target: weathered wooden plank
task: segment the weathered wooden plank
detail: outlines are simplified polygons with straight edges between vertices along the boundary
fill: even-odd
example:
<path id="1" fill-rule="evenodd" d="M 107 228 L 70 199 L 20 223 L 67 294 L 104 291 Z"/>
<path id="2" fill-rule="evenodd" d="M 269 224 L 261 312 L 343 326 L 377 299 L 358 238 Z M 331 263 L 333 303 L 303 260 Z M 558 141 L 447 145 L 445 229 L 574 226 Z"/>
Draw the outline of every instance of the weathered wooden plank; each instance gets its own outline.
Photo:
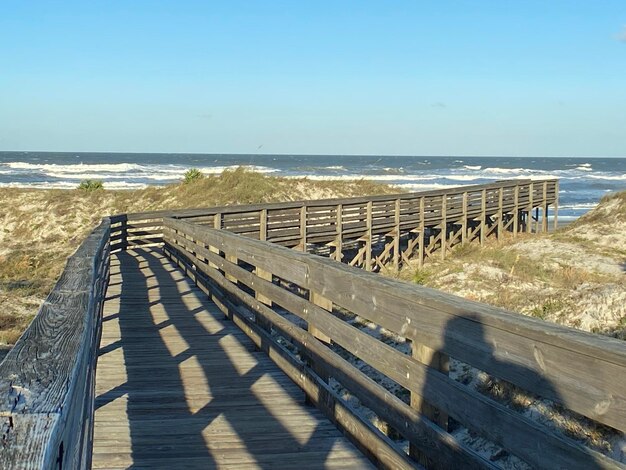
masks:
<path id="1" fill-rule="evenodd" d="M 486 436 L 529 463 L 538 467 L 549 466 L 549 462 L 561 464 L 569 468 L 586 468 L 592 463 L 603 468 L 610 468 L 614 465 L 611 460 L 587 449 L 574 442 L 556 435 L 550 430 L 495 402 L 459 383 L 431 370 L 408 356 L 343 322 L 312 303 L 273 284 L 256 279 L 254 275 L 224 260 L 212 259 L 212 263 L 217 264 L 221 270 L 234 276 L 242 283 L 253 286 L 267 298 L 271 299 L 291 312 L 316 325 L 316 329 L 325 334 L 328 339 L 337 343 L 411 391 L 423 395 L 425 399 L 469 428 Z M 396 408 L 407 406 L 398 403 L 394 409 L 390 404 L 385 410 L 385 419 L 399 426 L 399 432 L 403 434 L 412 430 L 404 425 L 409 411 Z M 325 362 L 321 369 L 331 371 L 336 378 L 344 377 L 345 372 L 337 376 L 342 369 L 335 363 Z M 367 398 L 357 391 L 356 395 L 367 402 Z M 187 241 L 187 247 L 193 249 L 193 242 Z M 378 409 L 376 402 L 372 409 Z"/>
<path id="2" fill-rule="evenodd" d="M 108 258 L 110 220 L 104 219 L 102 224 L 91 233 L 68 262 L 65 270 L 33 321 L 0 366 L 0 412 L 8 422 L 5 435 L 7 439 L 0 453 L 0 463 L 3 468 L 36 468 L 62 465 L 70 468 L 88 466 L 90 461 L 91 430 L 93 407 L 92 380 L 95 367 L 95 342 L 99 335 L 99 318 L 106 281 Z"/>
<path id="3" fill-rule="evenodd" d="M 398 283 L 366 274 L 320 258 L 305 259 L 279 247 L 265 246 L 265 252 L 291 256 L 295 262 L 304 262 L 308 265 L 309 277 L 303 285 L 301 277 L 297 282 L 301 286 L 318 290 L 324 297 L 391 330 L 425 343 L 429 346 L 526 388 L 540 395 L 559 401 L 574 410 L 617 428 L 624 427 L 625 402 L 622 379 L 626 362 L 626 350 L 621 342 L 523 317 L 428 289 Z M 462 330 L 462 334 L 446 330 L 449 323 Z M 416 307 L 424 313 L 419 315 L 414 314 Z M 222 241 L 233 235 L 222 234 Z M 587 384 L 581 391 L 580 380 Z M 580 372 L 581 368 L 586 371 L 582 379 Z"/>
<path id="4" fill-rule="evenodd" d="M 96 438 L 94 469 L 113 464 L 140 466 L 166 462 L 172 468 L 180 468 L 195 455 L 205 468 L 216 462 L 227 468 L 290 467 L 297 460 L 295 452 L 312 468 L 323 466 L 325 461 L 344 461 L 346 468 L 368 468 L 368 463 L 315 408 L 303 406 L 302 393 L 265 354 L 253 350 L 244 333 L 216 312 L 215 306 L 186 278 L 181 281 L 178 271 L 173 271 L 157 252 L 140 251 L 120 256 L 122 260 L 134 260 L 130 266 L 114 265 L 114 273 L 121 269 L 125 280 L 133 270 L 139 273 L 134 284 L 122 284 L 121 296 L 107 304 L 113 319 L 105 322 L 103 338 L 120 340 L 120 349 L 110 350 L 100 357 L 97 390 Z M 150 293 L 137 287 L 141 276 L 156 275 L 160 291 L 190 291 L 193 302 L 185 304 L 173 297 L 166 303 L 135 302 Z M 111 401 L 107 393 L 113 389 L 118 397 Z M 154 315 L 169 322 L 162 327 Z M 212 257 L 218 255 L 203 247 Z M 204 411 L 191 414 L 191 409 Z M 183 358 L 195 358 L 191 363 Z"/>

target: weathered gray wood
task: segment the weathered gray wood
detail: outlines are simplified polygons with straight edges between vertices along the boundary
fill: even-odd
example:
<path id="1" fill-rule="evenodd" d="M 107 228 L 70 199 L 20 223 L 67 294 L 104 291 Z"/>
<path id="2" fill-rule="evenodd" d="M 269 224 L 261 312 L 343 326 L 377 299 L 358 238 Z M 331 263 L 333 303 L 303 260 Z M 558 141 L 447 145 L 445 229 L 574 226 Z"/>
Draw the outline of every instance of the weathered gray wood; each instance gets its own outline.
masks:
<path id="1" fill-rule="evenodd" d="M 333 366 L 333 374 L 339 374 L 341 367 L 353 371 L 341 378 L 351 386 L 350 380 L 359 380 L 362 385 L 371 391 L 378 390 L 376 397 L 381 398 L 386 397 L 385 400 L 372 400 L 357 387 L 353 389 L 359 398 L 366 400 L 368 405 L 378 409 L 391 399 L 386 391 L 316 340 L 308 333 L 282 317 L 246 293 L 236 288 L 218 271 L 210 268 L 205 270 L 203 264 L 195 264 L 199 261 L 193 254 L 186 252 L 187 259 L 196 266 L 223 290 L 241 301 L 257 315 L 261 315 L 284 335 L 291 338 L 309 353 L 315 355 L 318 360 Z M 430 455 L 439 459 L 444 468 L 453 468 L 462 464 L 468 468 L 480 468 L 489 467 L 488 463 L 470 450 L 460 445 L 448 435 L 426 421 L 415 420 L 415 413 L 410 421 L 403 421 L 404 427 L 412 429 L 415 442 L 420 442 L 422 449 Z M 364 433 L 362 417 L 354 416 L 349 422 L 338 422 L 345 427 L 349 424 L 348 432 L 363 446 L 371 451 L 387 468 L 407 468 L 406 456 L 392 444 L 378 431 Z M 327 386 L 315 374 L 318 390 L 305 390 L 314 403 L 328 403 L 316 394 Z M 333 406 L 329 406 L 329 412 L 337 418 L 337 408 L 346 407 L 333 391 Z M 290 377 L 301 383 L 303 373 Z M 277 344 L 270 339 L 267 343 L 261 342 L 260 346 Z M 242 317 L 250 329 L 257 327 Z M 237 307 L 232 307 L 233 312 L 237 318 Z M 404 408 L 410 412 L 410 408 L 405 405 Z M 227 298 L 222 302 L 228 304 Z M 257 329 L 256 334 L 262 333 Z"/>
<path id="2" fill-rule="evenodd" d="M 573 410 L 619 429 L 626 427 L 626 400 L 624 396 L 626 373 L 626 348 L 622 342 L 524 317 L 419 286 L 411 286 L 367 274 L 319 257 L 300 256 L 282 248 L 264 245 L 252 240 L 246 240 L 246 249 L 253 251 L 265 251 L 265 259 L 272 263 L 274 259 L 284 258 L 284 264 L 302 265 L 298 280 L 280 276 L 306 288 L 313 289 L 336 304 L 360 315 L 382 326 L 514 383 L 535 393 L 561 402 Z M 235 235 L 220 232 L 203 235 L 190 225 L 189 230 L 199 237 L 218 237 L 221 244 L 242 245 Z M 458 331 L 446 331 L 446 326 L 454 321 Z M 183 221 L 166 221 L 182 228 Z M 520 374 L 520 368 L 533 373 Z M 506 363 L 520 366 L 510 368 Z"/>
<path id="3" fill-rule="evenodd" d="M 255 279 L 254 275 L 222 259 L 213 259 L 212 262 L 219 265 L 220 270 L 229 273 L 246 285 L 253 286 L 260 292 L 291 312 L 314 324 L 329 338 L 416 394 L 422 396 L 466 426 L 488 437 L 511 452 L 537 467 L 549 467 L 551 462 L 571 468 L 585 468 L 591 461 L 601 467 L 612 468 L 613 464 L 610 460 L 579 445 L 557 436 L 550 430 L 498 404 L 463 385 L 437 373 L 429 372 L 429 367 L 419 364 L 425 362 L 426 356 L 430 356 L 430 367 L 434 367 L 431 358 L 441 354 L 430 350 L 425 356 L 423 347 L 414 362 L 407 356 L 334 317 L 321 308 L 275 285 Z M 388 404 L 383 416 L 391 423 L 404 423 L 410 411 Z M 174 240 L 183 243 L 180 247 L 189 254 L 203 249 L 177 235 Z M 423 410 L 421 403 L 411 403 L 415 408 L 437 420 L 440 426 L 445 422 L 442 414 Z M 333 359 L 326 362 L 321 370 L 330 370 L 336 378 L 341 365 Z M 409 432 L 408 439 L 416 436 L 400 424 L 398 429 L 401 434 Z M 351 376 L 346 378 L 344 370 L 339 376 L 355 384 L 356 377 Z M 354 393 L 367 402 L 371 401 L 359 389 Z M 201 270 L 212 277 L 219 276 L 199 266 Z M 438 358 L 438 364 L 444 362 L 447 366 L 447 361 Z M 375 402 L 372 409 L 379 409 Z"/>
<path id="4" fill-rule="evenodd" d="M 81 468 L 89 465 L 91 452 L 91 432 L 93 409 L 92 388 L 96 357 L 95 344 L 99 335 L 100 322 L 99 317 L 106 284 L 110 228 L 110 219 L 104 219 L 101 225 L 93 231 L 68 260 L 65 270 L 33 321 L 0 366 L 0 412 L 5 421 L 3 444 L 0 454 L 0 465 L 4 468 L 51 468 L 61 464 L 64 468 Z"/>
<path id="5" fill-rule="evenodd" d="M 189 458 L 204 468 L 292 468 L 300 459 L 303 468 L 319 468 L 330 462 L 343 461 L 345 468 L 370 468 L 368 462 L 316 408 L 304 406 L 303 393 L 264 353 L 255 351 L 245 334 L 233 322 L 226 321 L 210 300 L 157 251 L 140 251 L 119 255 L 108 294 L 100 361 L 98 365 L 96 429 L 93 468 L 107 468 L 113 465 L 140 467 L 185 468 Z M 145 288 L 150 276 L 156 276 L 159 293 Z M 118 343 L 121 349 L 112 349 L 109 345 Z M 263 343 L 272 341 L 266 336 Z"/>

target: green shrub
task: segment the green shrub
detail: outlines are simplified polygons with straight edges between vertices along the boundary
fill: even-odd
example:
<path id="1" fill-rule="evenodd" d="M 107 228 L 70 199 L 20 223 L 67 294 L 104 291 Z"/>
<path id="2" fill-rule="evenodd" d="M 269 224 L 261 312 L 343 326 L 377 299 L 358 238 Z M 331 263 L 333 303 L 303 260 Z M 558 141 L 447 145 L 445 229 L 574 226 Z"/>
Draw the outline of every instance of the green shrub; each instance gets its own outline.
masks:
<path id="1" fill-rule="evenodd" d="M 105 189 L 103 184 L 102 181 L 96 180 L 87 179 L 82 181 L 81 182 L 77 189 L 91 192 L 92 191 Z"/>
<path id="2" fill-rule="evenodd" d="M 199 169 L 195 168 L 190 168 L 192 169 L 187 170 L 184 175 L 183 184 L 190 184 L 190 183 L 198 181 L 204 178 L 203 174 Z"/>
<path id="3" fill-rule="evenodd" d="M 413 282 L 420 285 L 425 285 L 429 280 L 431 276 L 431 273 L 427 270 L 417 268 L 419 269 L 416 269 L 413 275 Z"/>

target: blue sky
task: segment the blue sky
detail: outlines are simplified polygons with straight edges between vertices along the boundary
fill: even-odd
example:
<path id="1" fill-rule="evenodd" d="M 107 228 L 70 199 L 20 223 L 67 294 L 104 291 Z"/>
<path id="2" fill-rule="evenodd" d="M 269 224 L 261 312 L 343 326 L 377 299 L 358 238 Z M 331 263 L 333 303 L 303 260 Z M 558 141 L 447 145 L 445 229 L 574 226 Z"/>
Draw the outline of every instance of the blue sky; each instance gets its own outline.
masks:
<path id="1" fill-rule="evenodd" d="M 4 0 L 0 4 L 0 150 L 346 154 L 626 156 L 626 1 L 443 1 L 437 2 L 303 1 L 58 1 L 40 2 Z"/>

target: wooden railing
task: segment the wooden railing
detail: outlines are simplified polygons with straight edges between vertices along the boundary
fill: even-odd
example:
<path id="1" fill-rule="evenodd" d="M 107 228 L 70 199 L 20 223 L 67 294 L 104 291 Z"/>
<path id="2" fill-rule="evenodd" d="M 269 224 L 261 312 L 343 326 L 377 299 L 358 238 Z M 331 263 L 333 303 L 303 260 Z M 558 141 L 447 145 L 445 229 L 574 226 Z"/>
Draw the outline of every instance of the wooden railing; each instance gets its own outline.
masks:
<path id="1" fill-rule="evenodd" d="M 0 413 L 2 421 L 2 441 L 0 449 L 0 467 L 8 469 L 17 468 L 90 468 L 93 432 L 95 372 L 101 329 L 101 313 L 108 279 L 110 244 L 110 223 L 108 217 L 88 236 L 68 262 L 59 280 L 30 325 L 0 365 Z"/>
<path id="2" fill-rule="evenodd" d="M 317 256 L 172 218 L 164 218 L 164 250 L 263 351 L 267 352 L 290 378 L 382 468 L 412 468 L 416 460 L 433 468 L 492 468 L 496 467 L 448 431 L 452 425 L 483 437 L 536 468 L 626 468 L 614 460 L 588 448 L 549 427 L 449 376 L 448 368 L 453 359 L 456 367 L 473 367 L 518 388 L 513 390 L 547 399 L 589 419 L 626 432 L 626 342 L 587 333 L 497 309 L 420 286 L 399 282 Z M 387 426 L 384 434 L 343 398 L 346 394 L 355 398 Z M 400 436 L 411 444 L 409 455 L 389 436 Z M 368 323 L 368 328 L 356 328 L 354 320 Z"/>
<path id="3" fill-rule="evenodd" d="M 427 259 L 434 256 L 444 258 L 452 246 L 477 239 L 482 243 L 492 234 L 499 236 L 506 230 L 516 235 L 520 231 L 544 232 L 548 230 L 548 207 L 554 208 L 554 227 L 557 225 L 558 203 L 558 180 L 531 181 L 527 180 L 514 180 L 482 185 L 463 186 L 444 190 L 364 197 L 218 207 L 202 209 L 162 211 L 116 216 L 112 218 L 112 247 L 121 249 L 162 244 L 162 219 L 170 216 L 215 228 L 224 229 L 244 236 L 306 251 L 326 250 L 326 254 L 334 259 L 369 270 L 376 270 L 391 265 L 397 269 L 402 262 L 415 258 L 420 266 Z"/>
<path id="4" fill-rule="evenodd" d="M 105 219 L 70 259 L 58 283 L 23 336 L 0 366 L 3 432 L 0 460 L 3 467 L 44 468 L 87 468 L 90 464 L 94 392 L 94 375 L 111 251 L 146 246 L 163 246 L 207 291 L 209 285 L 216 301 L 282 367 L 333 420 L 356 435 L 357 442 L 382 465 L 400 468 L 413 463 L 393 442 L 353 411 L 324 379 L 330 375 L 408 440 L 418 458 L 448 464 L 491 465 L 445 432 L 448 416 L 481 433 L 530 462 L 537 445 L 516 439 L 544 439 L 543 434 L 532 434 L 535 425 L 446 377 L 448 358 L 453 357 L 566 405 L 570 409 L 622 431 L 624 419 L 623 382 L 624 352 L 621 344 L 512 316 L 504 321 L 501 313 L 486 313 L 486 307 L 396 283 L 332 261 L 285 248 L 313 251 L 327 250 L 332 259 L 373 271 L 392 262 L 395 267 L 417 255 L 420 264 L 436 252 L 443 257 L 452 245 L 508 231 L 547 231 L 547 211 L 558 204 L 558 181 L 550 180 L 541 182 L 513 181 L 421 193 L 118 215 Z M 410 356 L 349 326 L 338 314 L 338 307 L 373 323 L 419 345 Z M 324 344 L 340 345 L 412 394 L 411 407 L 357 370 Z M 553 460 L 589 457 L 605 465 L 607 459 L 541 429 L 547 436 L 540 447 L 555 452 Z M 293 340 L 308 362 L 300 362 L 273 339 L 272 329 Z M 302 317 L 308 326 L 308 331 L 282 318 L 284 309 Z M 586 373 L 583 388 L 575 382 L 579 370 Z M 559 385 L 551 391 L 546 381 Z"/>

